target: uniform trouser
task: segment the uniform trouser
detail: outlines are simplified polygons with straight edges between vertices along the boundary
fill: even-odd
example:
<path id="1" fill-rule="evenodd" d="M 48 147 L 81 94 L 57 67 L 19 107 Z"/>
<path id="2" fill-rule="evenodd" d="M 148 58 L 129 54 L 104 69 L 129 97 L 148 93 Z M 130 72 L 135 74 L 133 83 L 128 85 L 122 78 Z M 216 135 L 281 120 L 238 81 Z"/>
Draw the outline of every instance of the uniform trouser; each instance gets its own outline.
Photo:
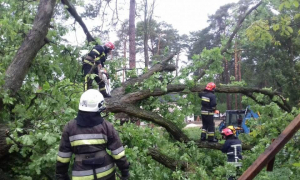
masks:
<path id="1" fill-rule="evenodd" d="M 99 87 L 99 91 L 107 90 L 105 88 L 105 82 L 100 79 L 98 75 L 98 69 L 96 66 L 92 71 L 92 68 L 93 66 L 89 64 L 85 63 L 84 63 L 82 68 L 84 75 L 84 90 L 92 89 L 92 85 L 93 79 L 92 80 L 89 76 L 89 74 L 95 74 L 98 76 L 95 76 L 94 80 L 96 81 Z"/>
<path id="2" fill-rule="evenodd" d="M 202 119 L 202 130 L 201 137 L 206 138 L 206 132 L 208 135 L 208 139 L 213 139 L 215 134 L 215 124 L 213 119 L 213 115 L 202 115 L 204 114 L 201 115 Z"/>

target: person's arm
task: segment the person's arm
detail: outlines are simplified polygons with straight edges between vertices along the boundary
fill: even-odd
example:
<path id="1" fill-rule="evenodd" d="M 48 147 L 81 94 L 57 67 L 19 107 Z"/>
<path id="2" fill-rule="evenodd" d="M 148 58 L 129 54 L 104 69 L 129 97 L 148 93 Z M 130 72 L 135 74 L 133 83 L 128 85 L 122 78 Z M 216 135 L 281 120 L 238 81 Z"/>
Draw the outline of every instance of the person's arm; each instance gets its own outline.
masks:
<path id="1" fill-rule="evenodd" d="M 103 67 L 104 67 L 104 63 L 106 58 L 106 53 L 105 55 L 104 48 L 102 46 L 98 45 L 94 47 L 93 51 L 96 52 L 95 62 L 97 65 L 101 64 L 102 66 Z"/>
<path id="2" fill-rule="evenodd" d="M 198 95 L 200 98 L 201 100 L 202 96 L 202 93 L 198 93 Z"/>
<path id="3" fill-rule="evenodd" d="M 213 95 L 210 100 L 210 104 L 212 109 L 215 110 L 216 110 L 216 105 L 217 105 L 216 101 L 216 97 L 217 96 Z"/>
<path id="4" fill-rule="evenodd" d="M 230 143 L 226 140 L 221 150 L 223 153 L 227 153 L 229 148 L 230 148 Z"/>
<path id="5" fill-rule="evenodd" d="M 122 144 L 117 132 L 113 126 L 111 124 L 111 127 L 109 127 L 110 132 L 108 134 L 108 148 L 111 152 L 113 158 L 115 162 L 122 174 L 123 179 L 128 179 L 129 177 L 129 164 L 125 155 L 125 150 Z"/>
<path id="6" fill-rule="evenodd" d="M 68 175 L 68 169 L 71 157 L 72 157 L 72 152 L 71 145 L 69 140 L 68 131 L 68 123 L 64 128 L 61 140 L 57 157 L 56 168 L 56 179 L 59 180 L 70 180 L 69 176 Z"/>

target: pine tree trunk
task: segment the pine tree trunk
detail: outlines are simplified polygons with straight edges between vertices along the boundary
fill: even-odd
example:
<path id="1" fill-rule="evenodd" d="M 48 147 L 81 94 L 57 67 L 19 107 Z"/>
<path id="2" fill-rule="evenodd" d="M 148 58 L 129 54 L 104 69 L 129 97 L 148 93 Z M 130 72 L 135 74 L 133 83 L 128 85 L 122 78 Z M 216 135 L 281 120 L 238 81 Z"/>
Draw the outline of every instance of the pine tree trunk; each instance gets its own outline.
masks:
<path id="1" fill-rule="evenodd" d="M 135 7 L 136 1 L 134 0 L 130 0 L 130 7 L 129 24 L 129 65 L 130 69 L 132 69 L 136 67 L 136 54 L 135 37 L 136 33 L 135 24 Z"/>
<path id="2" fill-rule="evenodd" d="M 160 45 L 161 35 L 160 33 L 159 37 L 157 51 L 157 55 L 161 54 L 159 53 L 160 49 Z"/>
<path id="3" fill-rule="evenodd" d="M 238 77 L 240 82 L 241 80 L 241 51 L 239 51 L 239 55 L 238 58 L 239 56 L 238 61 Z M 239 105 L 240 109 L 244 108 L 242 106 L 242 94 L 239 94 Z"/>
<path id="4" fill-rule="evenodd" d="M 145 68 L 148 68 L 149 64 L 148 46 L 148 23 L 147 14 L 148 4 L 147 0 L 145 0 L 144 13 L 144 48 L 145 64 Z"/>
<path id="5" fill-rule="evenodd" d="M 225 71 L 225 84 L 229 84 L 230 80 L 229 74 L 228 63 L 228 62 L 224 56 L 225 68 L 224 67 Z M 231 98 L 229 94 L 226 94 L 226 98 L 227 110 L 230 110 L 231 108 Z"/>
<path id="6" fill-rule="evenodd" d="M 234 60 L 235 58 L 235 65 L 234 63 L 235 67 L 234 65 L 235 69 L 235 81 L 238 81 L 238 58 L 237 43 L 237 39 L 235 42 L 235 55 Z M 238 98 L 236 93 L 235 95 L 235 109 L 239 108 L 238 107 Z"/>
<path id="7" fill-rule="evenodd" d="M 178 65 L 179 61 L 179 57 L 180 53 L 177 54 L 176 63 L 176 78 L 178 75 L 178 67 L 179 69 Z"/>
<path id="8" fill-rule="evenodd" d="M 124 40 L 124 58 L 126 62 L 126 60 L 126 49 L 127 51 L 126 46 L 126 42 L 127 38 L 125 39 Z M 126 63 L 125 64 L 123 68 L 123 83 L 125 80 L 125 73 L 126 67 Z"/>

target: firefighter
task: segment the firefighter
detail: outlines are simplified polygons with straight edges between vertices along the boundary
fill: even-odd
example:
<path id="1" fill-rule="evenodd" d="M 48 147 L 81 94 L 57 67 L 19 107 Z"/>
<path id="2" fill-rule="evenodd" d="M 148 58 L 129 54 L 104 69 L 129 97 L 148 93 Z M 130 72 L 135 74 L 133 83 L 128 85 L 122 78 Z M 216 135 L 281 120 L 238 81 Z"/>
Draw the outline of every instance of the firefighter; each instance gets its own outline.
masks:
<path id="1" fill-rule="evenodd" d="M 99 69 L 104 68 L 104 64 L 107 58 L 107 57 L 115 47 L 113 43 L 109 42 L 106 42 L 104 46 L 98 45 L 95 46 L 88 54 L 84 59 L 83 61 L 83 65 L 82 69 L 84 74 L 85 80 L 85 82 L 84 89 L 87 90 L 92 88 L 92 81 L 94 80 L 89 77 L 89 74 L 96 74 L 95 78 L 94 79 L 97 83 L 99 87 L 99 90 L 104 97 L 104 98 L 108 98 L 111 97 L 107 92 L 105 86 L 105 82 L 99 78 L 98 73 L 99 75 Z M 109 79 L 108 75 L 106 72 L 107 79 Z"/>
<path id="2" fill-rule="evenodd" d="M 216 109 L 216 104 L 217 106 L 216 99 L 214 93 L 216 86 L 213 82 L 209 82 L 211 83 L 208 83 L 203 93 L 199 93 L 199 97 L 201 98 L 202 102 L 201 101 L 202 106 L 201 111 L 202 125 L 201 140 L 204 141 L 206 140 L 206 133 L 208 136 L 208 141 L 211 142 L 218 142 L 218 141 L 215 137 L 215 126 L 213 118 L 214 112 Z"/>
<path id="3" fill-rule="evenodd" d="M 102 118 L 100 114 L 105 108 L 104 105 L 104 99 L 102 95 L 98 90 L 90 89 L 83 93 L 80 99 L 78 114 L 76 118 L 65 125 L 62 136 L 57 157 L 56 170 L 56 176 L 57 180 L 69 180 L 68 169 L 72 154 L 74 154 L 74 162 L 72 170 L 72 180 L 115 180 L 115 163 L 121 172 L 122 180 L 126 180 L 129 179 L 129 164 L 126 158 L 124 148 L 118 135 L 112 124 Z M 111 150 L 111 156 L 107 153 L 106 149 Z"/>
<path id="4" fill-rule="evenodd" d="M 241 164 L 243 163 L 239 162 L 242 158 L 241 152 L 242 150 L 241 141 L 236 137 L 231 129 L 227 128 L 226 128 L 222 130 L 222 135 L 225 136 L 226 141 L 221 150 L 223 153 L 227 153 L 227 162 L 232 164 L 238 169 L 243 165 Z M 228 180 L 232 180 L 235 178 L 233 177 L 229 177 Z"/>

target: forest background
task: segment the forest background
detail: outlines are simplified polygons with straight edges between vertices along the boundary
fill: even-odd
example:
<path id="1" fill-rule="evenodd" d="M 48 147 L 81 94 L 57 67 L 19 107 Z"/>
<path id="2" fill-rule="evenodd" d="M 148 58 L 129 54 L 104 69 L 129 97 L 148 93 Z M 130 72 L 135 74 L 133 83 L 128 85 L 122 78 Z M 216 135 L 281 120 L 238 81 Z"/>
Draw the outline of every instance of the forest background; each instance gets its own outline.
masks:
<path id="1" fill-rule="evenodd" d="M 203 90 L 206 83 L 212 81 L 217 84 L 218 109 L 223 112 L 227 109 L 242 109 L 251 104 L 251 109 L 261 114 L 260 119 L 247 123 L 254 130 L 248 135 L 244 134 L 239 137 L 243 143 L 243 166 L 238 175 L 249 167 L 253 162 L 300 112 L 300 90 L 299 29 L 300 23 L 299 0 L 242 0 L 222 6 L 213 14 L 208 17 L 208 27 L 182 35 L 168 23 L 155 18 L 155 1 L 142 0 L 138 1 L 132 0 L 119 6 L 121 1 L 101 0 L 84 1 L 80 0 L 0 0 L 0 7 L 0 101 L 0 159 L 0 179 L 54 179 L 56 157 L 62 129 L 66 123 L 76 116 L 79 98 L 83 90 L 83 79 L 81 69 L 81 57 L 96 44 L 109 40 L 109 31 L 105 27 L 115 26 L 117 31 L 116 50 L 108 62 L 112 85 L 112 98 L 106 100 L 107 113 L 105 118 L 114 124 L 126 148 L 126 153 L 131 164 L 131 179 L 222 179 L 236 174 L 235 167 L 226 164 L 226 155 L 221 153 L 222 142 L 213 145 L 199 140 L 200 129 L 184 129 L 184 117 L 199 113 L 200 101 L 197 94 Z M 299 179 L 300 171 L 299 131 L 276 156 L 275 165 L 273 172 L 261 171 L 255 179 Z M 79 45 L 72 43 L 67 35 L 71 32 L 84 30 L 86 41 Z M 120 117 L 125 117 L 133 121 L 138 119 L 156 125 L 151 127 L 138 127 L 133 123 L 120 124 Z M 121 21 L 118 17 L 118 8 L 128 7 L 128 21 Z M 88 29 L 84 20 L 100 18 L 95 27 Z M 179 64 L 184 63 L 181 59 L 183 53 L 188 53 L 188 60 L 184 68 L 179 69 Z M 145 67 L 137 68 L 136 62 L 141 60 Z M 75 23 L 80 24 L 81 29 L 76 28 Z M 144 58 L 136 60 L 136 54 Z M 84 10 L 79 14 L 76 9 Z M 71 20 L 74 24 L 68 25 Z"/>

